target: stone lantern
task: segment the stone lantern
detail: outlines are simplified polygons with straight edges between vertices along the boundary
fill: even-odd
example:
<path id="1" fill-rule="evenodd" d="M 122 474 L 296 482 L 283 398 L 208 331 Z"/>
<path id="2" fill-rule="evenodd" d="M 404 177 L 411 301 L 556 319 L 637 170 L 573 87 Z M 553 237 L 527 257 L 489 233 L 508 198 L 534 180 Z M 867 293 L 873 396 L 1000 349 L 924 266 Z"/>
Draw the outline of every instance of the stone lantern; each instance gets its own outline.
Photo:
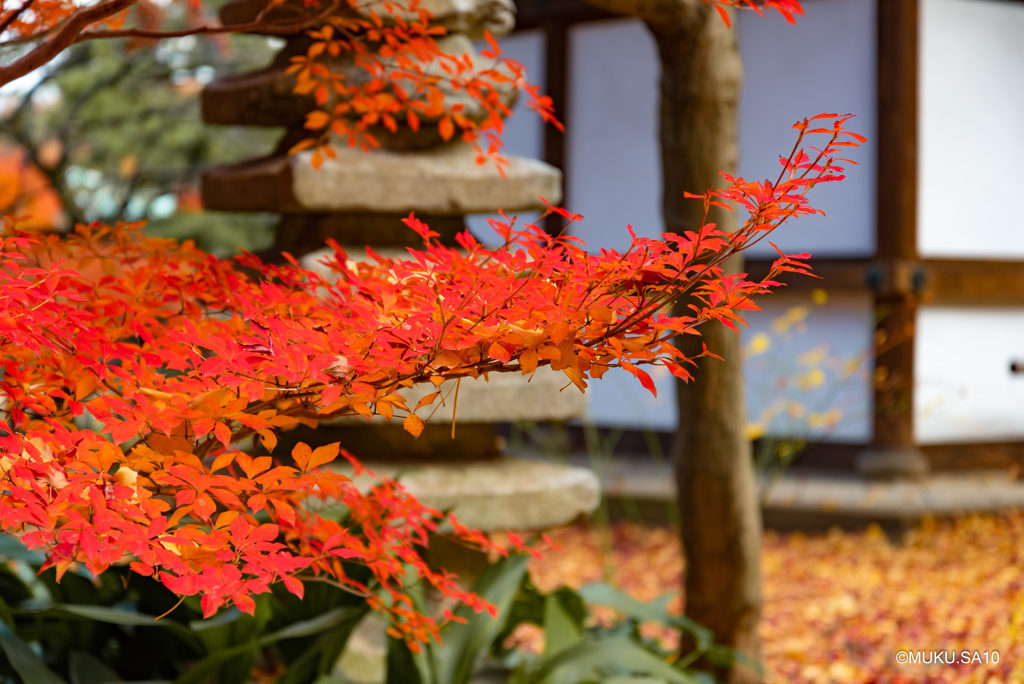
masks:
<path id="1" fill-rule="evenodd" d="M 353 256 L 368 245 L 383 254 L 418 244 L 419 237 L 399 220 L 412 212 L 431 226 L 443 243 L 454 245 L 454 236 L 465 227 L 465 214 L 542 209 L 541 196 L 553 203 L 561 200 L 561 172 L 543 162 L 509 155 L 504 179 L 493 164 L 478 165 L 473 147 L 461 140 L 445 143 L 427 123 L 416 133 L 404 125 L 395 133 L 373 130 L 382 147 L 369 153 L 339 145 L 337 157 L 314 169 L 307 152 L 289 156 L 286 150 L 310 133 L 302 128 L 306 114 L 316 107 L 311 98 L 293 94 L 294 76 L 284 73 L 294 55 L 305 54 L 310 39 L 302 32 L 286 37 L 285 44 L 270 66 L 250 73 L 222 78 L 209 84 L 202 94 L 202 110 L 206 123 L 282 127 L 287 129 L 276 152 L 269 157 L 209 169 L 203 176 L 202 192 L 205 209 L 238 212 L 267 212 L 281 214 L 275 248 L 302 258 L 305 266 L 316 269 L 317 249 L 332 237 Z M 376 473 L 399 474 L 409 490 L 430 506 L 453 510 L 464 524 L 483 530 L 540 529 L 565 524 L 596 509 L 601 495 L 596 475 L 582 468 L 503 456 L 494 423 L 582 419 L 586 406 L 583 395 L 561 374 L 543 368 L 530 379 L 511 374 L 491 374 L 490 381 L 462 379 L 454 441 L 451 437 L 453 409 L 450 403 L 438 409 L 418 441 L 396 425 L 352 419 L 319 426 L 314 434 L 293 433 L 290 437 L 313 443 L 339 441 Z M 439 41 L 443 50 L 483 64 L 472 43 L 488 30 L 497 37 L 508 33 L 514 25 L 514 7 L 509 0 L 429 0 L 422 4 L 449 33 Z M 234 0 L 220 11 L 225 26 L 252 22 L 266 8 L 266 0 Z M 287 17 L 299 5 L 285 2 L 267 13 Z M 333 67 L 359 78 L 360 67 L 340 62 Z M 517 94 L 510 88 L 500 96 L 510 105 Z M 466 99 L 466 115 L 483 118 Z M 420 395 L 410 391 L 408 401 L 414 406 Z"/>

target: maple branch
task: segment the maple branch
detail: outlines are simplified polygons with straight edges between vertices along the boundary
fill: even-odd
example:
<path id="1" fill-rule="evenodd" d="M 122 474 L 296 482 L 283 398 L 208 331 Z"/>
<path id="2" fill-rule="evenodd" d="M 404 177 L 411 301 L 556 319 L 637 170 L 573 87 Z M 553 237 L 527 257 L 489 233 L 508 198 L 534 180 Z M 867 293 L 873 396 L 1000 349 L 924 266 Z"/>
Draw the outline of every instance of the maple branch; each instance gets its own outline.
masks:
<path id="1" fill-rule="evenodd" d="M 258 31 L 278 35 L 288 35 L 319 24 L 332 14 L 342 5 L 337 0 L 319 13 L 299 21 L 284 23 L 270 23 L 263 21 L 264 10 L 251 22 L 221 26 L 202 26 L 174 31 L 164 31 L 140 29 L 107 30 L 89 31 L 79 35 L 75 42 L 97 39 L 118 38 L 124 37 L 158 39 L 202 35 L 209 35 Z"/>
<path id="2" fill-rule="evenodd" d="M 26 10 L 30 9 L 35 2 L 35 0 L 27 0 L 20 8 L 11 11 L 11 12 L 0 24 L 0 34 L 12 25 Z"/>
<path id="3" fill-rule="evenodd" d="M 53 37 L 37 46 L 29 52 L 9 65 L 0 67 L 0 87 L 37 69 L 51 61 L 64 50 L 76 42 L 84 29 L 90 25 L 115 15 L 135 4 L 138 0 L 112 0 L 107 3 L 80 9 L 73 14 L 64 25 Z"/>

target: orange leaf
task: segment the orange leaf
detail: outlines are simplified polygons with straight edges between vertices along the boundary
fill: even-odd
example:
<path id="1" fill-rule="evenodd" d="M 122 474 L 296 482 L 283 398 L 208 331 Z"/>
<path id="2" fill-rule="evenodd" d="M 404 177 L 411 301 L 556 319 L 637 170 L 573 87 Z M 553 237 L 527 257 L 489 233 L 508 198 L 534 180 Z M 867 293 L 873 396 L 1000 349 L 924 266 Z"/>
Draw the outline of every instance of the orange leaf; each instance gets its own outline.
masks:
<path id="1" fill-rule="evenodd" d="M 503 363 L 508 363 L 511 359 L 511 354 L 505 346 L 498 342 L 493 342 L 488 349 L 488 353 L 490 357 L 500 361 Z"/>
<path id="2" fill-rule="evenodd" d="M 272 429 L 263 429 L 258 431 L 263 447 L 267 449 L 267 451 L 272 453 L 278 442 L 276 435 Z"/>
<path id="3" fill-rule="evenodd" d="M 99 385 L 98 379 L 92 373 L 88 373 L 80 378 L 76 384 L 75 393 L 76 401 L 80 401 L 94 391 Z"/>
<path id="4" fill-rule="evenodd" d="M 216 505 L 211 497 L 208 493 L 204 492 L 197 496 L 192 506 L 195 513 L 203 520 L 209 520 L 210 516 L 216 511 Z"/>
<path id="5" fill-rule="evenodd" d="M 218 455 L 211 466 L 210 471 L 211 473 L 226 467 L 234 461 L 235 456 L 235 452 L 229 452 Z"/>
<path id="6" fill-rule="evenodd" d="M 418 439 L 418 438 L 422 433 L 425 427 L 424 421 L 418 416 L 414 414 L 409 414 L 405 419 L 403 423 L 404 429 Z"/>
<path id="7" fill-rule="evenodd" d="M 330 462 L 336 459 L 340 452 L 340 443 L 334 443 L 326 446 L 319 447 L 313 451 L 311 456 L 308 462 L 307 469 L 310 470 Z"/>
<path id="8" fill-rule="evenodd" d="M 537 369 L 538 363 L 538 354 L 537 349 L 533 348 L 527 350 L 520 355 L 519 360 L 521 366 L 524 374 L 532 373 Z"/>
<path id="9" fill-rule="evenodd" d="M 450 116 L 446 116 L 441 119 L 438 125 L 438 129 L 441 136 L 444 141 L 448 141 L 454 136 L 454 124 L 452 119 Z"/>
<path id="10" fill-rule="evenodd" d="M 309 468 L 308 464 L 313 451 L 307 444 L 300 442 L 293 448 L 292 455 L 293 460 L 302 472 L 306 472 Z"/>
<path id="11" fill-rule="evenodd" d="M 230 445 L 232 433 L 230 429 L 222 422 L 217 422 L 214 428 L 214 432 L 216 439 L 222 443 L 226 447 Z"/>
<path id="12" fill-rule="evenodd" d="M 430 405 L 442 394 L 438 391 L 427 395 L 420 399 L 421 400 L 417 403 L 416 410 L 417 410 L 425 406 Z"/>
<path id="13" fill-rule="evenodd" d="M 241 514 L 237 511 L 225 511 L 219 515 L 214 526 L 215 529 L 219 529 L 228 525 Z"/>

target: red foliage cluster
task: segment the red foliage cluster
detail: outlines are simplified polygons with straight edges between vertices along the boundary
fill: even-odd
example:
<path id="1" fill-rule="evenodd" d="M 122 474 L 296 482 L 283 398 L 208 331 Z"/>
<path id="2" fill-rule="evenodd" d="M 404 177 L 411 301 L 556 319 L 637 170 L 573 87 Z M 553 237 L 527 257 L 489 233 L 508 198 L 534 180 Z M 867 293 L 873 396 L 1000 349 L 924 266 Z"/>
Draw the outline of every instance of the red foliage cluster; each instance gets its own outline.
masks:
<path id="1" fill-rule="evenodd" d="M 0 422 L 0 528 L 43 552 L 60 574 L 75 562 L 98 574 L 114 563 L 130 563 L 135 572 L 155 576 L 180 596 L 201 594 L 207 616 L 228 602 L 251 612 L 252 597 L 279 580 L 301 597 L 304 581 L 326 581 L 363 594 L 413 643 L 437 634 L 434 622 L 412 610 L 402 584 L 418 576 L 447 596 L 482 609 L 487 604 L 459 590 L 451 576 L 428 568 L 415 550 L 443 518 L 389 482 L 365 494 L 327 467 L 339 454 L 338 445 L 313 450 L 300 443 L 285 465 L 271 459 L 278 429 L 349 415 L 399 417 L 414 436 L 424 428 L 417 412 L 437 399 L 438 391 L 411 408 L 399 392 L 403 387 L 499 372 L 531 373 L 548 364 L 581 389 L 612 367 L 623 367 L 654 391 L 643 365 L 660 364 L 686 379 L 688 362 L 671 340 L 715 319 L 729 325 L 784 271 L 806 272 L 800 256 L 781 256 L 764 282 L 722 273 L 722 263 L 793 216 L 816 212 L 803 196 L 814 184 L 842 179 L 833 154 L 851 142 L 841 117 L 831 127 L 810 130 L 808 120 L 798 124 L 799 140 L 774 184 L 728 177 L 729 188 L 704 194 L 705 207 L 728 200 L 746 206 L 751 216 L 738 232 L 727 235 L 708 223 L 699 232 L 634 240 L 629 251 L 589 254 L 575 238 L 549 236 L 536 227 L 493 222 L 503 245 L 490 250 L 464 232 L 458 250 L 437 245 L 430 228 L 411 216 L 405 222 L 423 237 L 424 247 L 399 260 L 374 255 L 372 263 L 355 263 L 339 247 L 330 262 L 333 280 L 297 265 L 267 266 L 251 255 L 223 261 L 185 245 L 143 237 L 134 225 L 78 227 L 69 237 L 24 233 L 8 218 L 0 247 L 0 358 L 4 424 Z M 672 317 L 667 308 L 684 293 L 697 297 L 690 316 Z M 372 586 L 353 581 L 342 560 L 366 565 L 373 573 Z M 829 141 L 810 158 L 801 145 L 807 134 L 823 134 Z M 317 511 L 326 504 L 343 505 L 349 516 L 343 524 Z M 487 539 L 450 521 L 461 540 L 488 547 Z M 251 454 L 232 446 L 253 436 Z M 86 412 L 101 426 L 85 427 Z"/>

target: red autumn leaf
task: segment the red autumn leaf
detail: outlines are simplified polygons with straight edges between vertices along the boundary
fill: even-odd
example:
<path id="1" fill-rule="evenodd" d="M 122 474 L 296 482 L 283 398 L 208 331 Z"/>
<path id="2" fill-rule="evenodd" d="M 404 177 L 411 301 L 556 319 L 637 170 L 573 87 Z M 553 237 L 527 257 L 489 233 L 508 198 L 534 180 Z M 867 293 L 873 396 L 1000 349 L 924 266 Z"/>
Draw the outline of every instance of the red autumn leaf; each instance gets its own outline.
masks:
<path id="1" fill-rule="evenodd" d="M 291 260 L 283 266 L 267 266 L 250 254 L 229 261 L 142 235 L 139 225 L 82 226 L 65 236 L 26 234 L 9 218 L 0 239 L 0 341 L 6 360 L 3 391 L 8 422 L 0 424 L 4 485 L 0 492 L 0 531 L 21 536 L 64 574 L 73 559 L 97 575 L 122 558 L 181 596 L 201 595 L 206 616 L 229 604 L 253 610 L 252 596 L 276 583 L 318 576 L 365 593 L 345 572 L 342 560 L 357 560 L 368 569 L 373 586 L 402 600 L 404 580 L 393 569 L 408 562 L 419 581 L 435 586 L 444 598 L 482 611 L 494 608 L 415 559 L 425 531 L 449 522 L 456 538 L 499 553 L 487 538 L 420 504 L 394 483 L 385 481 L 367 492 L 329 468 L 310 473 L 338 457 L 338 447 L 294 448 L 295 469 L 261 453 L 275 446 L 277 429 L 317 424 L 323 397 L 333 398 L 330 417 L 409 411 L 401 392 L 422 382 L 432 391 L 416 408 L 448 396 L 437 389 L 453 379 L 490 373 L 531 372 L 546 364 L 561 370 L 581 391 L 610 367 L 624 367 L 654 392 L 646 365 L 666 365 L 674 374 L 693 364 L 671 342 L 681 334 L 698 334 L 704 323 L 738 321 L 753 297 L 777 287 L 780 273 L 807 268 L 800 255 L 782 255 L 762 282 L 722 272 L 733 246 L 749 244 L 795 216 L 815 214 L 804 194 L 814 186 L 840 179 L 830 157 L 847 138 L 840 121 L 816 134 L 799 127 L 796 152 L 784 161 L 782 178 L 772 184 L 727 177 L 724 188 L 700 195 L 707 210 L 717 201 L 740 204 L 751 213 L 746 224 L 728 237 L 707 221 L 696 233 L 657 240 L 633 237 L 630 249 L 592 254 L 576 238 L 552 238 L 536 227 L 497 226 L 502 245 L 493 249 L 464 235 L 457 249 L 437 244 L 437 234 L 413 215 L 405 221 L 424 243 L 409 259 L 371 254 L 371 262 L 352 265 L 340 249 L 328 263 L 342 278 L 333 282 Z M 79 387 L 76 403 L 111 431 L 81 430 L 69 420 L 65 403 Z M 434 619 L 385 607 L 397 625 L 413 619 L 423 641 L 441 633 Z M 343 524 L 316 514 L 327 500 L 354 512 Z M 253 454 L 222 451 L 256 432 L 260 439 Z M 693 304 L 684 316 L 671 317 L 669 304 L 685 292 Z M 423 419 L 409 414 L 403 424 L 414 436 L 423 432 Z M 805 136 L 826 136 L 820 153 L 802 142 Z M 254 527 L 258 513 L 281 523 Z M 367 475 L 350 455 L 343 454 L 358 475 Z M 259 339 L 276 354 L 261 353 Z"/>
<path id="2" fill-rule="evenodd" d="M 209 520 L 210 516 L 216 511 L 216 505 L 210 495 L 204 492 L 197 496 L 193 503 L 193 511 L 203 520 Z"/>

